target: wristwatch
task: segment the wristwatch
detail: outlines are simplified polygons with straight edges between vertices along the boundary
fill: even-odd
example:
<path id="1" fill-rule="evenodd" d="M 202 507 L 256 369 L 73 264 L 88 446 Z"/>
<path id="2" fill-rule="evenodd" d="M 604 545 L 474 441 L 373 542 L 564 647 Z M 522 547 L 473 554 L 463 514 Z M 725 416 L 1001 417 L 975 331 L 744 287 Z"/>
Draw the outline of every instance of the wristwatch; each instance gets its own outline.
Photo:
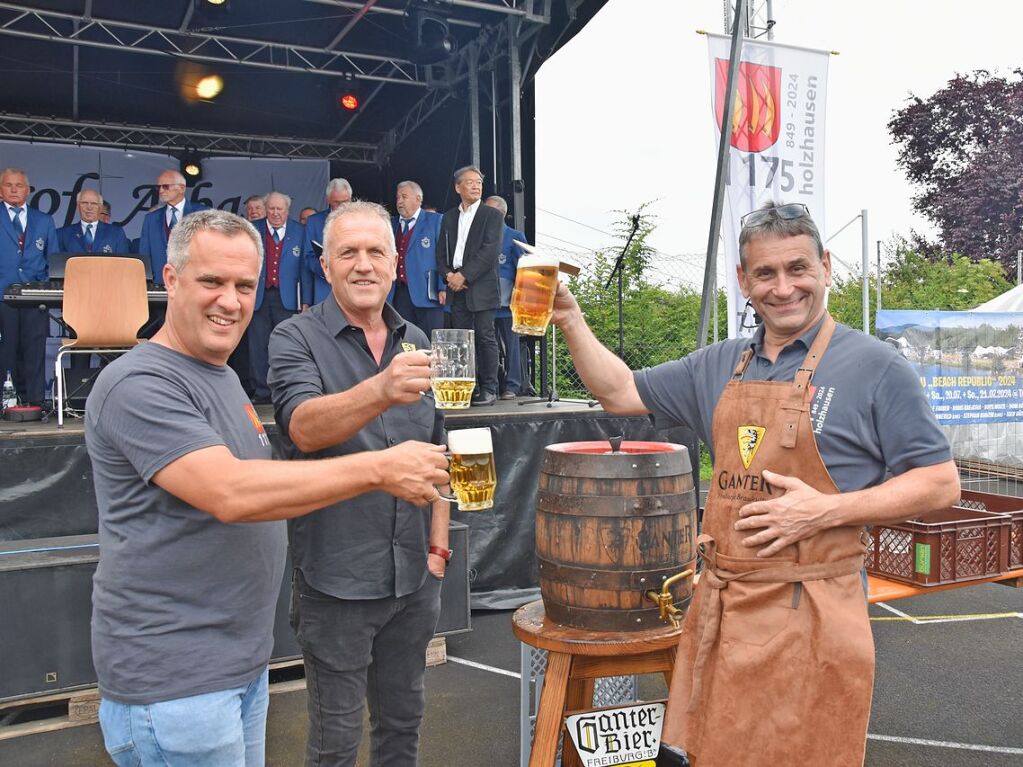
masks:
<path id="1" fill-rule="evenodd" d="M 450 549 L 446 549 L 432 545 L 430 545 L 427 553 L 436 555 L 444 559 L 447 566 L 454 552 Z"/>

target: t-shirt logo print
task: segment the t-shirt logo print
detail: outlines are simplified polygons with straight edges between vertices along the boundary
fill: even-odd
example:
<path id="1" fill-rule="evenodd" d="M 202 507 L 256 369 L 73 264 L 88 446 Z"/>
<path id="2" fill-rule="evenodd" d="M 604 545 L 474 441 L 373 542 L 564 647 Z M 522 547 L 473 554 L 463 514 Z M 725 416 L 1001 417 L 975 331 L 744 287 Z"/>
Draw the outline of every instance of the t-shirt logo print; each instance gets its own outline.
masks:
<path id="1" fill-rule="evenodd" d="M 256 430 L 260 442 L 264 447 L 269 447 L 269 441 L 261 421 L 254 407 L 251 403 L 245 404 L 245 411 Z"/>
<path id="2" fill-rule="evenodd" d="M 738 426 L 738 445 L 740 457 L 745 469 L 749 468 L 758 450 L 766 431 L 765 427 L 754 426 L 750 425 Z"/>

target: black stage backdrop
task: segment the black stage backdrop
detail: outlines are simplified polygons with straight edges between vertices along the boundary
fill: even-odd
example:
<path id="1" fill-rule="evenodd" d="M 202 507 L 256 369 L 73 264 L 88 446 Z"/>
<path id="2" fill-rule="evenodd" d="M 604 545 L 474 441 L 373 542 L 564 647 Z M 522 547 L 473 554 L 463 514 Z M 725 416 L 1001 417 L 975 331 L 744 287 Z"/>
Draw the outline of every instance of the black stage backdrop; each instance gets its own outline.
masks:
<path id="1" fill-rule="evenodd" d="M 674 430 L 668 434 L 655 432 L 648 417 L 615 417 L 595 408 L 567 409 L 567 403 L 558 403 L 551 409 L 541 403 L 519 407 L 514 413 L 480 415 L 474 410 L 447 418 L 448 429 L 491 427 L 499 480 L 494 509 L 475 513 L 452 512 L 452 520 L 469 525 L 469 566 L 473 608 L 495 609 L 511 608 L 538 597 L 538 577 L 535 560 L 534 505 L 544 447 L 553 443 L 601 439 L 620 434 L 628 440 L 664 440 L 691 445 L 691 435 Z M 18 541 L 97 533 L 97 509 L 92 483 L 91 467 L 81 431 L 56 435 L 0 436 L 0 541 Z M 266 428 L 276 446 L 276 428 L 270 423 Z"/>

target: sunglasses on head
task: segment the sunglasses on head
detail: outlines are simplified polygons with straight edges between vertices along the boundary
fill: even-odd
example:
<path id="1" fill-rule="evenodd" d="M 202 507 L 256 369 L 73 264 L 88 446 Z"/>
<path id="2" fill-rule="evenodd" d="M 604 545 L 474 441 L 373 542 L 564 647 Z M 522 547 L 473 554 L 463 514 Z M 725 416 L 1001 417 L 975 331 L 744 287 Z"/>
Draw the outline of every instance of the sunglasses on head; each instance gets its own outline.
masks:
<path id="1" fill-rule="evenodd" d="M 794 203 L 753 211 L 743 216 L 740 220 L 741 227 L 754 226 L 769 221 L 772 217 L 783 220 L 793 220 L 805 217 L 810 219 L 810 214 L 806 205 L 799 203 Z"/>

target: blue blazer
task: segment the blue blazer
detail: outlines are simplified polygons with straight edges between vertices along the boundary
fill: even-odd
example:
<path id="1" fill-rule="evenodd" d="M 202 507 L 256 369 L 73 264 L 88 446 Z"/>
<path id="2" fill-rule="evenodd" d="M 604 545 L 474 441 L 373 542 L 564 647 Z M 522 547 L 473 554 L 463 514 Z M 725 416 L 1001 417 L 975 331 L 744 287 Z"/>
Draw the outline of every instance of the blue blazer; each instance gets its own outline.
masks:
<path id="1" fill-rule="evenodd" d="M 514 285 L 518 261 L 523 253 L 522 249 L 515 245 L 512 241 L 527 242 L 525 235 L 521 232 L 505 225 L 504 230 L 501 252 L 498 259 L 498 273 L 501 295 L 501 306 L 495 312 L 495 317 L 510 317 L 511 313 L 509 308 L 512 290 Z"/>
<path id="2" fill-rule="evenodd" d="M 447 290 L 443 277 L 437 272 L 436 251 L 443 214 L 421 210 L 412 231 L 410 242 L 406 255 L 406 273 L 410 298 L 414 306 L 422 308 L 440 308 L 439 302 L 428 298 L 427 283 L 429 272 L 433 272 L 436 291 Z M 400 228 L 398 216 L 392 219 L 396 240 L 399 236 Z M 392 302 L 395 289 L 393 285 L 387 301 Z"/>
<path id="3" fill-rule="evenodd" d="M 0 293 L 4 292 L 11 283 L 20 282 L 40 282 L 48 279 L 48 255 L 60 251 L 55 227 L 51 217 L 31 207 L 26 207 L 27 223 L 25 231 L 25 244 L 23 253 L 19 252 L 17 235 L 6 206 L 0 202 Z"/>
<path id="4" fill-rule="evenodd" d="M 296 303 L 297 288 L 302 282 L 303 261 L 302 248 L 304 237 L 304 227 L 298 221 L 289 218 L 286 223 L 285 235 L 282 244 L 279 278 L 279 290 L 282 303 L 287 310 L 296 311 L 300 308 Z M 258 285 L 255 307 L 256 311 L 261 307 L 264 296 L 267 264 L 264 258 Z M 267 232 L 266 218 L 252 222 L 264 243 Z M 303 304 L 309 304 L 309 296 L 303 283 L 301 300 Z"/>
<path id="5" fill-rule="evenodd" d="M 154 282 L 158 285 L 163 285 L 163 269 L 167 261 L 166 206 L 161 206 L 144 217 L 139 243 L 139 254 L 149 257 Z M 209 209 L 206 205 L 198 204 L 185 200 L 183 210 L 185 215 L 200 210 Z"/>
<path id="6" fill-rule="evenodd" d="M 83 253 L 90 252 L 95 255 L 121 255 L 131 253 L 131 246 L 121 226 L 96 221 L 93 247 L 91 251 L 87 251 L 83 238 L 81 222 L 77 222 L 57 229 L 57 234 L 60 252 L 71 253 Z"/>
<path id="7" fill-rule="evenodd" d="M 324 275 L 319 259 L 319 250 L 312 245 L 314 241 L 322 246 L 325 222 L 331 211 L 327 209 L 312 215 L 306 220 L 302 249 L 305 272 L 302 277 L 303 285 L 303 297 L 311 296 L 313 304 L 318 304 L 331 293 L 331 288 Z"/>

